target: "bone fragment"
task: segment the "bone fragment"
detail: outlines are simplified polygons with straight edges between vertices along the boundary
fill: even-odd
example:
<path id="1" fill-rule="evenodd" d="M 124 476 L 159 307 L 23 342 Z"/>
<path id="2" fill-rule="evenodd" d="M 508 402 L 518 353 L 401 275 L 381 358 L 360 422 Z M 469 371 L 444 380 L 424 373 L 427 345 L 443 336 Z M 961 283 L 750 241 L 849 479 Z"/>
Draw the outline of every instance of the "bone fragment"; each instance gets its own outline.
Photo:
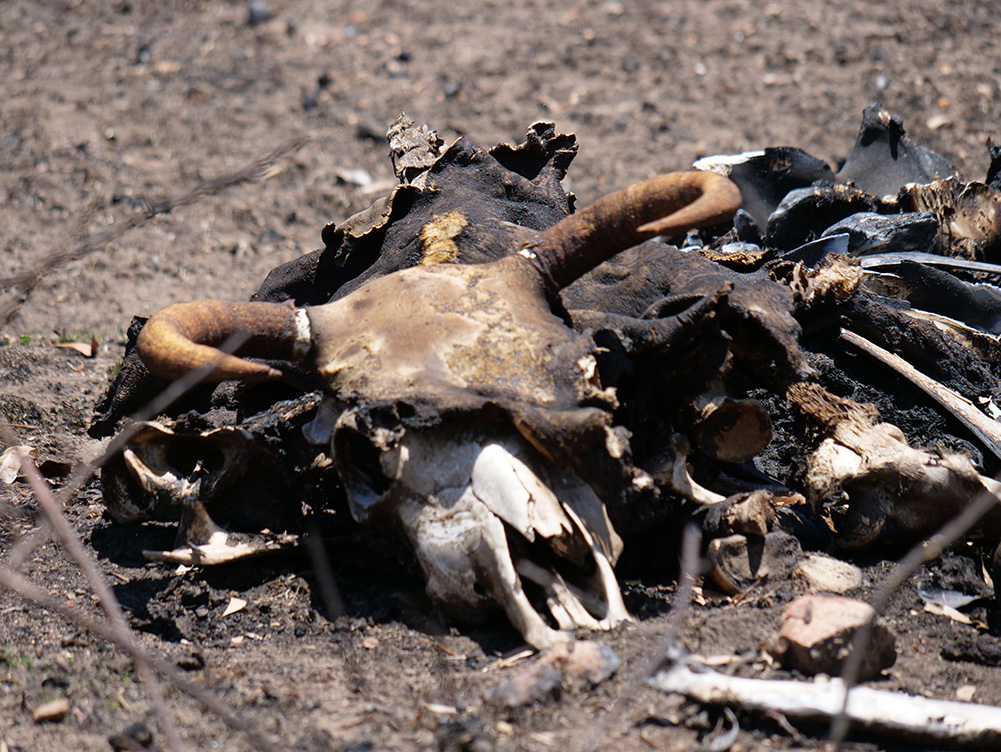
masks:
<path id="1" fill-rule="evenodd" d="M 893 266 L 905 261 L 909 261 L 936 266 L 940 266 L 965 269 L 971 271 L 978 271 L 1001 275 L 1001 265 L 962 258 L 919 252 L 910 251 L 878 254 L 861 258 L 860 262 L 863 268 L 877 268 L 885 266 Z"/>
<path id="2" fill-rule="evenodd" d="M 289 546 L 269 541 L 259 541 L 234 543 L 229 540 L 229 535 L 223 531 L 218 531 L 211 536 L 208 542 L 202 544 L 182 546 L 169 551 L 143 551 L 145 560 L 172 563 L 188 567 L 199 566 L 212 566 L 236 561 L 267 553 L 275 552 L 287 549 Z"/>
<path id="3" fill-rule="evenodd" d="M 917 386 L 940 404 L 971 430 L 997 457 L 1001 458 L 1001 424 L 985 415 L 962 396 L 920 372 L 903 359 L 853 332 L 842 329 L 841 338 L 888 366 Z"/>
<path id="4" fill-rule="evenodd" d="M 1001 745 L 1001 712 L 997 707 L 951 701 L 943 701 L 857 686 L 850 692 L 847 705 L 847 718 L 867 731 L 928 744 L 970 745 L 982 749 Z M 699 703 L 725 705 L 759 713 L 781 713 L 789 718 L 811 721 L 828 721 L 840 712 L 845 696 L 845 684 L 841 679 L 820 677 L 810 682 L 753 679 L 723 675 L 707 669 L 694 669 L 680 662 L 651 678 L 650 683 L 665 692 L 683 694 Z"/>
<path id="5" fill-rule="evenodd" d="M 660 459 L 659 466 L 652 473 L 654 479 L 657 483 L 665 486 L 675 493 L 699 505 L 710 505 L 725 501 L 726 497 L 705 488 L 692 478 L 688 470 L 687 457 L 690 451 L 687 440 L 679 434 L 672 437 L 670 450 Z"/>
<path id="6" fill-rule="evenodd" d="M 744 462 L 759 454 L 767 445 L 771 438 L 772 428 L 770 416 L 760 403 L 752 399 L 734 399 L 725 393 L 721 384 L 716 384 L 714 388 L 695 399 L 692 406 L 696 414 L 694 422 L 694 433 L 699 447 L 710 457 L 723 462 L 738 463 Z"/>

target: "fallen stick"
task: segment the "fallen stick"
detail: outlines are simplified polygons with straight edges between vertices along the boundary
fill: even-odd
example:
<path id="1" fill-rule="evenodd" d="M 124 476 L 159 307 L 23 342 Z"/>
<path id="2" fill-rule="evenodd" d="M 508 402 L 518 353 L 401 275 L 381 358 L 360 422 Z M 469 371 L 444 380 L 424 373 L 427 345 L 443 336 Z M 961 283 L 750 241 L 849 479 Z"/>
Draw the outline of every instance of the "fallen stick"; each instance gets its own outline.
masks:
<path id="1" fill-rule="evenodd" d="M 92 236 L 85 232 L 86 221 L 95 211 L 94 206 L 90 207 L 81 224 L 81 229 L 76 234 L 82 237 L 67 250 L 54 252 L 37 265 L 13 277 L 0 280 L 0 298 L 0 328 L 6 325 L 43 277 L 56 268 L 89 255 L 128 232 L 141 226 L 155 217 L 192 204 L 205 197 L 215 195 L 231 187 L 259 178 L 273 164 L 287 154 L 301 149 L 309 140 L 300 136 L 259 157 L 238 170 L 212 179 L 184 193 L 147 206 L 144 210 L 131 216 Z"/>
<path id="2" fill-rule="evenodd" d="M 997 457 L 1001 458 L 1001 423 L 988 417 L 965 398 L 949 388 L 920 372 L 902 358 L 882 348 L 861 336 L 848 330 L 842 330 L 841 338 L 894 370 L 934 399 L 975 434 Z"/>
<path id="3" fill-rule="evenodd" d="M 856 686 L 850 691 L 846 708 L 849 721 L 868 731 L 922 743 L 1001 749 L 1001 708 L 971 703 L 937 700 Z M 659 673 L 648 682 L 664 692 L 682 694 L 701 703 L 720 705 L 761 713 L 778 712 L 790 718 L 827 722 L 840 713 L 845 699 L 845 682 L 836 678 L 819 678 L 812 681 L 770 680 L 727 676 L 708 669 L 695 670 L 679 660 L 674 666 Z"/>

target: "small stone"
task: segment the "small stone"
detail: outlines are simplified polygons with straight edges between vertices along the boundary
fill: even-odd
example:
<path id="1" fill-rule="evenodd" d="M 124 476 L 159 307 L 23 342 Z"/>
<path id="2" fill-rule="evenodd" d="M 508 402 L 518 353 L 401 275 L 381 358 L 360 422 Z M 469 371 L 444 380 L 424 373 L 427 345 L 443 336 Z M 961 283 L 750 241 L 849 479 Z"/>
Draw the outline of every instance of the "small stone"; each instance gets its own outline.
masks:
<path id="1" fill-rule="evenodd" d="M 806 554 L 802 560 L 798 562 L 792 573 L 792 577 L 803 590 L 808 593 L 824 592 L 842 594 L 859 587 L 863 584 L 862 570 L 849 563 L 821 553 L 812 552 Z"/>
<path id="2" fill-rule="evenodd" d="M 60 698 L 35 707 L 32 712 L 32 718 L 35 723 L 56 722 L 61 722 L 70 711 L 70 704 L 67 698 Z"/>
<path id="3" fill-rule="evenodd" d="M 151 732 L 146 725 L 141 722 L 135 722 L 120 733 L 109 738 L 108 741 L 114 751 L 119 752 L 127 752 L 141 750 L 151 749 L 153 744 L 153 737 Z"/>
<path id="4" fill-rule="evenodd" d="M 247 14 L 248 25 L 255 26 L 269 20 L 271 16 L 270 10 L 266 0 L 250 0 L 247 4 Z"/>
<path id="5" fill-rule="evenodd" d="M 710 576 L 723 592 L 732 595 L 742 592 L 763 580 L 779 580 L 788 576 L 803 553 L 797 538 L 783 532 L 773 532 L 763 536 L 733 535 L 712 540 L 706 551 L 712 565 Z"/>
<path id="6" fill-rule="evenodd" d="M 851 643 L 857 630 L 867 622 L 874 612 L 871 606 L 863 602 L 837 595 L 810 595 L 800 596 L 787 607 L 779 630 L 768 651 L 785 666 L 810 676 L 822 673 L 834 676 L 840 674 L 844 662 L 851 650 Z M 859 680 L 865 681 L 876 677 L 883 670 L 893 665 L 896 658 L 895 637 L 888 627 L 877 619 L 865 649 L 865 656 L 860 667 Z"/>
<path id="7" fill-rule="evenodd" d="M 509 708 L 521 707 L 544 702 L 555 698 L 559 695 L 562 685 L 562 679 L 556 668 L 550 663 L 539 662 L 520 670 L 505 680 L 486 689 L 484 695 L 485 700 L 491 704 Z"/>

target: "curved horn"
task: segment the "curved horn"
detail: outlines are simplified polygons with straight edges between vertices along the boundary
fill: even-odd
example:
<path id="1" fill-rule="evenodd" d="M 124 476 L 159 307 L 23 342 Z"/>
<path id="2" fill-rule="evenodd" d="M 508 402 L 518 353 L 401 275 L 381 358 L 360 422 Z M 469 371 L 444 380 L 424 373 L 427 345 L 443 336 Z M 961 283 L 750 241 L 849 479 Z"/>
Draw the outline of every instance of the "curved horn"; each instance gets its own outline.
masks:
<path id="1" fill-rule="evenodd" d="M 673 234 L 729 220 L 742 204 L 741 192 L 728 178 L 712 172 L 680 172 L 662 175 L 613 193 L 561 221 L 524 245 L 520 253 L 533 260 L 551 291 L 562 289 L 601 263 L 619 252 L 655 236 Z"/>
<path id="2" fill-rule="evenodd" d="M 234 303 L 210 300 L 171 305 L 156 313 L 147 321 L 137 340 L 137 348 L 140 359 L 153 374 L 166 378 L 178 378 L 199 367 L 214 365 L 213 369 L 202 381 L 220 381 L 232 379 L 259 381 L 280 378 L 281 372 L 266 365 L 223 353 L 217 348 L 231 336 L 243 333 L 249 338 L 237 349 L 244 354 L 257 357 L 293 360 L 301 359 L 309 345 L 308 321 L 303 311 L 296 310 L 290 302 L 285 304 L 258 302 Z"/>

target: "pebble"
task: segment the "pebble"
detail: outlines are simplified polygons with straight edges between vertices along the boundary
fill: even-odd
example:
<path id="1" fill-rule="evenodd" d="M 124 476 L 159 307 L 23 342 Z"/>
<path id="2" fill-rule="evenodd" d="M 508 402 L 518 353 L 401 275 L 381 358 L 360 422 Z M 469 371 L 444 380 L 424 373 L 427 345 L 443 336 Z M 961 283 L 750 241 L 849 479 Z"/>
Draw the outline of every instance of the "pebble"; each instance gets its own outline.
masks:
<path id="1" fill-rule="evenodd" d="M 70 711 L 70 704 L 67 698 L 59 698 L 35 707 L 32 712 L 32 718 L 35 723 L 56 722 L 61 722 Z"/>
<path id="2" fill-rule="evenodd" d="M 538 662 L 521 669 L 503 681 L 487 688 L 484 693 L 484 698 L 488 703 L 502 707 L 515 708 L 542 703 L 557 698 L 562 688 L 562 679 L 556 668 L 551 664 Z"/>
<path id="3" fill-rule="evenodd" d="M 792 577 L 803 590 L 808 593 L 824 592 L 842 594 L 862 586 L 863 582 L 862 570 L 849 563 L 821 553 L 810 552 L 793 568 Z"/>
<path id="4" fill-rule="evenodd" d="M 567 681 L 584 683 L 593 687 L 611 677 L 619 669 L 620 661 L 610 646 L 595 641 L 576 641 L 567 656 L 557 660 Z"/>
<path id="5" fill-rule="evenodd" d="M 873 608 L 864 602 L 837 595 L 810 594 L 799 597 L 787 607 L 780 627 L 769 648 L 769 652 L 785 666 L 810 676 L 818 674 L 839 675 L 843 664 L 851 650 L 851 643 L 856 632 L 874 613 Z M 877 620 L 871 634 L 860 669 L 859 680 L 864 681 L 877 677 L 883 670 L 892 666 L 896 659 L 895 635 L 881 620 Z"/>
<path id="6" fill-rule="evenodd" d="M 247 4 L 247 15 L 248 25 L 253 27 L 270 19 L 271 15 L 267 0 L 250 0 Z"/>
<path id="7" fill-rule="evenodd" d="M 119 734 L 109 737 L 108 741 L 113 750 L 117 752 L 124 752 L 151 749 L 153 748 L 153 735 L 147 726 L 141 722 L 135 722 Z"/>

